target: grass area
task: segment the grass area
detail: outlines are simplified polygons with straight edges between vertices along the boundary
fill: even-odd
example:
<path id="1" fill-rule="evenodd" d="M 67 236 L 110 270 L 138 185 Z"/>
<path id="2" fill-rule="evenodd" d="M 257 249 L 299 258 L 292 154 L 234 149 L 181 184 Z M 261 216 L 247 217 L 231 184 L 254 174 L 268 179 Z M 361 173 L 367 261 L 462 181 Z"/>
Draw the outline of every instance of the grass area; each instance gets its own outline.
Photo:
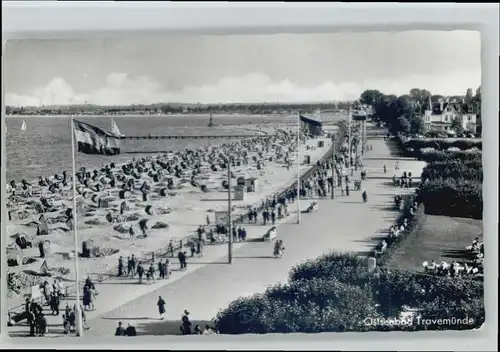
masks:
<path id="1" fill-rule="evenodd" d="M 453 261 L 467 261 L 470 259 L 465 248 L 471 245 L 475 237 L 479 237 L 481 242 L 483 239 L 483 228 L 482 221 L 473 219 L 422 214 L 414 231 L 410 234 L 394 248 L 385 262 L 385 265 L 390 268 L 422 272 L 422 262 L 434 260 L 439 263 L 443 260 L 449 263 Z"/>

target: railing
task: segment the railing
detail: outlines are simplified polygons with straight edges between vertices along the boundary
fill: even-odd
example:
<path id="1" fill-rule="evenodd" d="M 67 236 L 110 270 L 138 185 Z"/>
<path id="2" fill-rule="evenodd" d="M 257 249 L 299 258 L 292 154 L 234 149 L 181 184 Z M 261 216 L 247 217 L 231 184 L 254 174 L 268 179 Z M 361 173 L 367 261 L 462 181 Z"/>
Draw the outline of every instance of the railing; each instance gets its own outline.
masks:
<path id="1" fill-rule="evenodd" d="M 251 138 L 256 136 L 250 135 L 155 135 L 149 136 L 126 136 L 120 137 L 120 139 L 129 140 L 150 139 L 148 140 L 163 139 L 216 139 L 239 138 Z M 265 134 L 260 135 L 263 136 L 270 137 L 273 135 Z"/>
<path id="2" fill-rule="evenodd" d="M 342 121 L 336 124 L 340 127 L 335 141 L 336 145 L 332 145 L 328 151 L 318 160 L 320 161 L 325 161 L 332 157 L 332 155 L 343 143 L 346 136 L 346 125 L 344 121 Z M 191 234 L 180 238 L 173 239 L 172 242 L 174 252 L 185 247 L 189 241 L 196 238 L 195 234 Z M 287 185 L 281 187 L 275 191 L 273 193 L 280 197 L 284 196 L 288 191 L 297 189 L 297 180 L 293 180 Z M 318 167 L 316 163 L 306 170 L 301 170 L 301 180 L 310 178 L 314 173 Z M 241 221 L 239 220 L 248 218 L 247 210 L 244 210 L 234 212 L 235 218 L 232 223 L 237 225 Z M 155 252 L 151 252 L 149 255 L 153 255 L 158 258 L 163 257 L 171 250 L 170 244 Z M 115 277 L 117 269 L 111 269 L 101 274 L 97 274 L 96 282 L 100 282 L 102 277 Z M 65 287 L 67 297 L 75 292 L 76 283 L 73 283 Z M 249 206 L 259 211 L 263 210 L 262 199 Z M 9 309 L 9 313 L 14 313 L 24 308 L 24 304 Z M 143 261 L 147 260 L 147 254 L 138 260 Z M 41 302 L 44 298 L 43 296 L 36 299 Z M 80 280 L 80 289 L 84 288 L 82 283 Z M 268 196 L 263 198 L 266 199 L 270 197 Z"/>

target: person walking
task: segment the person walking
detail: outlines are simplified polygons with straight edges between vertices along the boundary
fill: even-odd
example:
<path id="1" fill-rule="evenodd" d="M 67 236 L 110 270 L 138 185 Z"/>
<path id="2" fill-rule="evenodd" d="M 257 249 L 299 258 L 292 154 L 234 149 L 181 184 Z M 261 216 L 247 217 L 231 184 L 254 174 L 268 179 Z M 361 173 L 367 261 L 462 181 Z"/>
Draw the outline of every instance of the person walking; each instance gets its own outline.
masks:
<path id="1" fill-rule="evenodd" d="M 60 300 L 58 295 L 57 292 L 52 292 L 51 302 L 50 306 L 52 311 L 52 315 L 54 315 L 58 316 L 59 314 L 59 310 Z"/>
<path id="2" fill-rule="evenodd" d="M 142 281 L 144 273 L 144 269 L 140 263 L 137 266 L 137 274 L 139 278 L 138 284 L 142 284 Z"/>
<path id="3" fill-rule="evenodd" d="M 183 270 L 184 266 L 183 264 L 184 260 L 185 260 L 184 255 L 182 251 L 179 251 L 178 253 L 178 257 L 180 268 L 180 270 Z"/>
<path id="4" fill-rule="evenodd" d="M 127 257 L 127 276 L 131 276 L 132 274 L 132 261 L 130 257 Z"/>
<path id="5" fill-rule="evenodd" d="M 120 256 L 118 262 L 118 277 L 119 277 L 123 276 L 124 272 L 124 265 L 123 258 L 124 257 Z"/>
<path id="6" fill-rule="evenodd" d="M 155 280 L 155 271 L 153 262 L 151 262 L 149 266 L 147 274 L 148 284 L 151 283 L 151 279 L 154 284 Z"/>
<path id="7" fill-rule="evenodd" d="M 196 252 L 196 246 L 193 240 L 192 239 L 189 243 L 190 253 L 191 251 L 191 257 L 195 257 L 194 256 Z"/>
<path id="8" fill-rule="evenodd" d="M 160 259 L 158 263 L 158 269 L 159 277 L 160 279 L 164 279 L 165 277 L 165 267 L 161 259 Z"/>
<path id="9" fill-rule="evenodd" d="M 91 300 L 90 303 L 91 310 L 94 311 L 96 310 L 96 300 L 97 292 L 95 286 L 94 286 L 89 289 L 90 293 Z"/>
<path id="10" fill-rule="evenodd" d="M 196 252 L 198 256 L 198 257 L 202 257 L 203 255 L 203 243 L 202 241 L 198 241 L 196 245 L 197 245 Z"/>
<path id="11" fill-rule="evenodd" d="M 84 310 L 90 310 L 91 304 L 91 295 L 90 288 L 88 287 L 84 287 L 83 298 L 83 304 Z"/>
<path id="12" fill-rule="evenodd" d="M 165 278 L 167 278 L 168 280 L 170 273 L 170 263 L 169 259 L 166 259 L 164 264 L 164 268 Z"/>
<path id="13" fill-rule="evenodd" d="M 162 320 L 164 319 L 164 315 L 166 311 L 165 306 L 166 304 L 164 300 L 161 296 L 159 296 L 157 304 L 160 317 L 160 320 Z"/>
<path id="14" fill-rule="evenodd" d="M 137 272 L 137 267 L 139 263 L 138 263 L 137 259 L 134 254 L 132 254 L 131 259 L 131 273 L 132 277 L 135 277 Z"/>

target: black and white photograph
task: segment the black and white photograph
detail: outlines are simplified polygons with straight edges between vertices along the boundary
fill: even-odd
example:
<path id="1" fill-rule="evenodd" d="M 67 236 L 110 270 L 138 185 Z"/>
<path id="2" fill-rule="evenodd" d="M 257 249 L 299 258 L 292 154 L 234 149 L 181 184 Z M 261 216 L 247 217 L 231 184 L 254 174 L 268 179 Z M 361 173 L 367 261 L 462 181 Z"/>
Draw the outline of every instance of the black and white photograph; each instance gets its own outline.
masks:
<path id="1" fill-rule="evenodd" d="M 481 105 L 481 34 L 477 31 L 412 30 L 307 34 L 217 35 L 171 34 L 138 39 L 84 39 L 8 40 L 3 54 L 4 74 L 6 183 L 2 192 L 8 213 L 2 216 L 2 235 L 6 242 L 7 292 L 7 333 L 12 338 L 81 338 L 166 335 L 214 335 L 469 330 L 479 329 L 485 323 L 484 286 L 482 122 Z"/>

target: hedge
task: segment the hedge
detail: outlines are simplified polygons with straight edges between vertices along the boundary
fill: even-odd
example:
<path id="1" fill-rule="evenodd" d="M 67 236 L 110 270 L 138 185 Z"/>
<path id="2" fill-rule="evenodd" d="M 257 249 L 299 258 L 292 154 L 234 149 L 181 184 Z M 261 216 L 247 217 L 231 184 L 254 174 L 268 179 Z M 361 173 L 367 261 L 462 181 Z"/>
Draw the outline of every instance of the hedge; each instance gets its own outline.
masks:
<path id="1" fill-rule="evenodd" d="M 403 148 L 411 148 L 415 150 L 427 148 L 433 148 L 439 150 L 445 150 L 449 148 L 457 148 L 461 150 L 465 150 L 473 148 L 477 148 L 482 151 L 482 140 L 458 139 L 451 139 L 411 139 L 403 142 Z"/>
<path id="2" fill-rule="evenodd" d="M 428 152 L 421 152 L 421 150 L 416 150 L 415 157 L 422 161 L 430 162 L 434 161 L 455 160 L 470 161 L 474 160 L 481 161 L 482 159 L 482 152 L 480 151 L 475 152 L 470 150 L 454 152 L 444 151 L 438 151 L 436 150 Z"/>
<path id="3" fill-rule="evenodd" d="M 467 330 L 475 328 L 479 328 L 485 323 L 485 313 L 484 300 L 476 299 L 468 301 L 464 300 L 459 301 L 443 302 L 440 298 L 433 301 L 424 303 L 419 312 L 421 319 L 426 319 L 425 324 L 418 324 L 426 330 Z"/>
<path id="4" fill-rule="evenodd" d="M 455 217 L 463 217 L 477 219 L 482 219 L 483 207 L 482 184 L 475 181 L 460 179 L 456 180 L 450 179 L 437 179 L 422 183 L 418 191 L 418 202 L 423 203 L 425 207 L 426 214 L 435 215 L 443 215 Z"/>
<path id="5" fill-rule="evenodd" d="M 363 324 L 364 318 L 397 317 L 407 306 L 421 309 L 421 317 L 431 319 L 431 308 L 440 308 L 439 315 L 432 315 L 440 318 L 469 316 L 479 323 L 484 320 L 484 293 L 483 282 L 469 278 L 433 276 L 397 270 L 390 270 L 380 267 L 369 273 L 363 259 L 358 259 L 350 255 L 332 253 L 299 265 L 291 270 L 289 283 L 272 286 L 264 293 L 248 298 L 240 298 L 230 304 L 228 308 L 221 310 L 214 320 L 216 328 L 223 334 L 264 333 L 281 333 L 300 332 L 305 333 L 379 330 L 382 328 Z M 428 329 L 430 326 L 416 325 L 412 329 Z M 381 330 L 401 330 L 401 327 L 389 327 Z M 352 281 L 347 277 L 352 274 Z"/>
<path id="6" fill-rule="evenodd" d="M 470 301 L 479 297 L 484 297 L 484 290 L 483 281 L 474 279 L 467 277 L 446 277 L 431 275 L 420 273 L 413 273 L 397 270 L 382 269 L 376 276 L 375 286 L 379 293 L 378 302 L 383 303 L 390 300 L 391 305 L 395 307 L 409 306 L 418 307 L 437 299 L 441 299 L 447 302 Z M 388 297 L 385 301 L 383 297 Z"/>
<path id="7" fill-rule="evenodd" d="M 423 170 L 421 176 L 421 182 L 425 182 L 428 178 L 429 180 L 442 179 L 446 179 L 450 178 L 455 180 L 460 179 L 473 180 L 479 182 L 483 182 L 483 169 L 481 160 L 475 160 L 463 161 L 455 159 L 453 160 L 436 161 L 428 164 Z"/>
<path id="8" fill-rule="evenodd" d="M 263 295 L 258 295 L 248 298 L 241 298 L 231 303 L 229 307 L 219 312 L 215 320 L 215 325 L 218 331 L 223 334 L 233 334 L 252 333 L 256 334 L 269 333 L 281 333 L 304 332 L 308 333 L 354 331 L 366 331 L 370 328 L 360 323 L 367 317 L 381 317 L 377 311 L 375 303 L 365 291 L 356 286 L 341 283 L 333 279 L 313 279 L 302 281 L 296 281 L 283 285 L 277 285 L 268 289 Z"/>
<path id="9" fill-rule="evenodd" d="M 359 285 L 365 284 L 371 275 L 368 271 L 366 260 L 354 255 L 335 252 L 331 252 L 320 257 L 314 260 L 310 260 L 300 264 L 292 268 L 289 273 L 289 281 L 309 280 L 321 278 L 333 278 L 342 283 L 349 283 Z"/>

